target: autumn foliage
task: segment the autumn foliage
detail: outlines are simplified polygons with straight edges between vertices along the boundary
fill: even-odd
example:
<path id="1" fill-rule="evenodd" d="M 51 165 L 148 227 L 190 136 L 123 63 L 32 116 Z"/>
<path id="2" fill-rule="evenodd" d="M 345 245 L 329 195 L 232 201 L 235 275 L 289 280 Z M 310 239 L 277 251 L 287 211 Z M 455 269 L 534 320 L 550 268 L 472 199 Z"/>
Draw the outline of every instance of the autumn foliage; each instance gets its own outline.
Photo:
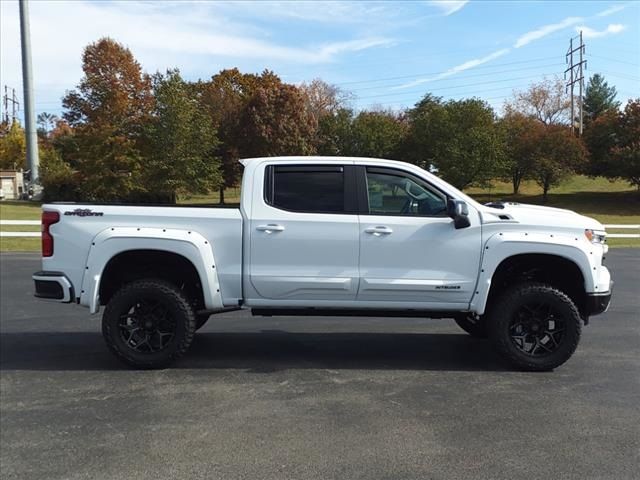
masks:
<path id="1" fill-rule="evenodd" d="M 43 113 L 39 117 L 39 137 L 42 163 L 41 176 L 47 200 L 139 201 L 175 201 L 177 197 L 219 191 L 224 202 L 224 189 L 238 185 L 241 173 L 239 158 L 282 155 L 329 155 L 383 157 L 408 161 L 435 172 L 459 188 L 486 184 L 496 178 L 511 180 L 515 194 L 524 179 L 537 181 L 544 195 L 573 172 L 624 178 L 640 188 L 640 100 L 630 102 L 619 112 L 614 88 L 608 86 L 601 76 L 592 80 L 585 96 L 589 121 L 582 139 L 570 130 L 569 102 L 559 79 L 545 80 L 513 95 L 501 117 L 482 99 L 443 100 L 428 93 L 412 108 L 404 111 L 377 109 L 356 111 L 349 105 L 353 95 L 319 79 L 299 85 L 288 84 L 271 71 L 244 73 L 235 68 L 223 70 L 204 80 L 188 83 L 177 70 L 146 74 L 129 49 L 106 37 L 85 47 L 82 59 L 83 75 L 78 85 L 63 98 L 63 119 Z M 19 123 L 0 124 L 0 168 L 24 168 L 24 133 Z"/>

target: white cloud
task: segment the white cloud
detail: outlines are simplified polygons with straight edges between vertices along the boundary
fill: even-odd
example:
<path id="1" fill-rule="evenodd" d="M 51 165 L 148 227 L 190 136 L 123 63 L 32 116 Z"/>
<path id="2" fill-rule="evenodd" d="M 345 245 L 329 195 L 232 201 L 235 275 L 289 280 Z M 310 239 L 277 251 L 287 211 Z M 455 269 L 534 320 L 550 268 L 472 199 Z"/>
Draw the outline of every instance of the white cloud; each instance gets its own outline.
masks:
<path id="1" fill-rule="evenodd" d="M 42 2 L 30 3 L 30 16 L 34 71 L 36 87 L 72 88 L 81 77 L 81 58 L 83 47 L 104 36 L 109 36 L 129 47 L 147 71 L 153 72 L 177 66 L 184 72 L 199 72 L 204 68 L 210 73 L 232 61 L 237 66 L 242 60 L 305 64 L 319 64 L 333 61 L 341 54 L 392 44 L 392 39 L 379 36 L 370 36 L 327 43 L 313 43 L 282 44 L 273 40 L 268 33 L 250 24 L 239 23 L 228 17 L 211 11 L 219 5 L 215 3 L 192 3 L 186 9 L 182 3 L 115 2 L 111 3 L 82 1 L 64 2 Z M 3 82 L 18 87 L 21 83 L 20 48 L 18 23 L 18 2 L 1 0 L 0 68 Z"/>
<path id="2" fill-rule="evenodd" d="M 558 23 L 548 24 L 528 32 L 520 36 L 515 43 L 514 48 L 520 48 L 536 40 L 538 40 L 550 34 L 574 25 L 585 20 L 581 17 L 568 17 Z"/>
<path id="3" fill-rule="evenodd" d="M 425 83 L 442 79 L 483 64 L 500 57 L 508 53 L 510 49 L 507 48 L 499 50 L 480 58 L 470 60 L 449 69 L 435 76 L 426 78 L 418 79 L 402 85 L 392 88 L 392 90 L 409 88 L 415 86 Z"/>
<path id="4" fill-rule="evenodd" d="M 625 30 L 626 26 L 621 24 L 609 24 L 606 29 L 599 31 L 586 26 L 580 26 L 576 27 L 576 33 L 582 31 L 584 38 L 595 38 L 602 37 L 610 35 L 617 34 Z"/>
<path id="5" fill-rule="evenodd" d="M 625 6 L 627 5 L 618 5 L 611 7 L 597 14 L 598 17 L 603 17 L 611 15 L 620 11 L 627 7 Z"/>
<path id="6" fill-rule="evenodd" d="M 379 3 L 323 0 L 324 1 L 239 1 L 214 3 L 210 6 L 218 12 L 240 13 L 245 16 L 263 19 L 267 18 L 274 19 L 293 19 L 303 21 L 335 24 L 352 23 L 379 23 L 383 21 L 387 21 L 398 13 L 398 5 L 387 5 Z"/>
<path id="7" fill-rule="evenodd" d="M 470 0 L 430 0 L 426 2 L 429 5 L 435 7 L 440 10 L 443 15 L 448 16 L 462 9 Z"/>
<path id="8" fill-rule="evenodd" d="M 356 52 L 375 47 L 382 46 L 391 46 L 394 42 L 388 39 L 382 38 L 367 38 L 365 39 L 361 39 L 342 42 L 333 42 L 322 47 L 317 51 L 318 58 L 324 61 L 328 61 L 335 56 L 347 52 Z"/>

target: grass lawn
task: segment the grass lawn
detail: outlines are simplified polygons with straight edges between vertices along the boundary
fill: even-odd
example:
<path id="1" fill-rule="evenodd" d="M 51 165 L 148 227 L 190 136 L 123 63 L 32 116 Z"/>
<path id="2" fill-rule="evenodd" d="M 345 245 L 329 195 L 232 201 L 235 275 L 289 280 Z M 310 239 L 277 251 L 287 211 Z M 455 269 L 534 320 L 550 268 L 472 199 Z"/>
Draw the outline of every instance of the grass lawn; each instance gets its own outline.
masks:
<path id="1" fill-rule="evenodd" d="M 40 203 L 23 201 L 2 201 L 0 204 L 0 219 L 5 220 L 40 220 L 41 214 L 41 208 Z"/>
<path id="2" fill-rule="evenodd" d="M 4 237 L 0 237 L 0 251 L 5 252 L 11 251 L 22 252 L 41 252 L 41 240 L 38 238 L 20 238 Z"/>
<path id="3" fill-rule="evenodd" d="M 543 203 L 541 189 L 532 181 L 523 182 L 519 195 L 512 195 L 511 183 L 495 182 L 490 189 L 471 188 L 465 192 L 482 203 L 499 200 L 514 201 L 569 209 L 594 218 L 606 224 L 640 224 L 640 192 L 630 187 L 627 183 L 618 181 L 612 182 L 602 178 L 590 178 L 582 176 L 574 176 L 555 189 L 551 190 L 547 203 Z M 36 203 L 13 201 L 2 201 L 0 205 L 0 220 L 39 220 L 41 213 L 40 205 Z M 0 237 L 0 251 L 40 251 L 40 240 L 36 238 L 12 238 Z M 209 195 L 196 195 L 178 200 L 182 204 L 216 204 L 220 196 L 216 193 Z M 611 238 L 607 241 L 611 247 L 640 247 L 640 239 L 619 239 Z M 240 202 L 240 188 L 235 188 L 225 191 L 225 203 L 234 204 Z M 39 231 L 39 226 L 5 226 L 0 226 L 0 231 Z M 617 229 L 609 229 L 608 233 L 639 233 L 639 230 Z"/>
<path id="4" fill-rule="evenodd" d="M 603 178 L 592 178 L 581 176 L 574 176 L 558 187 L 549 191 L 547 203 L 543 202 L 541 189 L 534 182 L 528 181 L 522 183 L 519 195 L 513 195 L 510 183 L 497 182 L 489 189 L 470 188 L 465 192 L 482 203 L 499 200 L 513 201 L 569 209 L 594 218 L 603 223 L 640 224 L 640 193 L 625 182 L 618 181 L 612 182 Z"/>

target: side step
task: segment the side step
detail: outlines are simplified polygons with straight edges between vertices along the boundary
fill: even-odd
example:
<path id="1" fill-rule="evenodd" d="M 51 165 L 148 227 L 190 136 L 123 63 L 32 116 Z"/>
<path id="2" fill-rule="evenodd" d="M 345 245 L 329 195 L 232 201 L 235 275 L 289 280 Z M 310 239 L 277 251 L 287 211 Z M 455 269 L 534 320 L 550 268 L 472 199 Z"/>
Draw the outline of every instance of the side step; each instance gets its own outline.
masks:
<path id="1" fill-rule="evenodd" d="M 452 311 L 403 310 L 365 309 L 347 309 L 293 308 L 279 308 L 275 309 L 265 308 L 252 308 L 251 312 L 253 316 L 312 316 L 347 317 L 351 316 L 360 317 L 398 317 L 421 318 L 452 318 L 458 312 Z"/>

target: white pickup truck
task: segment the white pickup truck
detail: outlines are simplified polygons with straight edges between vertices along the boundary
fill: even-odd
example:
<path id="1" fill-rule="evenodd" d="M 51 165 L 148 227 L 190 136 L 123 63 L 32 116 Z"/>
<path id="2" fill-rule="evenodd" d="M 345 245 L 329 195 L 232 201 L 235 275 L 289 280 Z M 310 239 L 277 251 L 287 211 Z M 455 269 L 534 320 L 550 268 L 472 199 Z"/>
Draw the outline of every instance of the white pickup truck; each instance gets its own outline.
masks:
<path id="1" fill-rule="evenodd" d="M 278 157 L 243 160 L 244 169 L 240 208 L 44 204 L 42 218 L 42 270 L 34 275 L 36 297 L 84 305 L 95 315 L 103 305 L 102 331 L 109 349 L 128 365 L 139 368 L 164 367 L 188 350 L 196 330 L 214 313 L 247 307 L 255 315 L 312 315 L 452 318 L 472 336 L 490 338 L 499 352 L 515 367 L 527 370 L 549 370 L 561 365 L 573 354 L 579 342 L 582 324 L 609 307 L 612 281 L 603 261 L 607 250 L 605 228 L 598 221 L 566 210 L 508 203 L 482 205 L 435 176 L 415 166 L 397 161 L 362 158 L 316 157 Z"/>

